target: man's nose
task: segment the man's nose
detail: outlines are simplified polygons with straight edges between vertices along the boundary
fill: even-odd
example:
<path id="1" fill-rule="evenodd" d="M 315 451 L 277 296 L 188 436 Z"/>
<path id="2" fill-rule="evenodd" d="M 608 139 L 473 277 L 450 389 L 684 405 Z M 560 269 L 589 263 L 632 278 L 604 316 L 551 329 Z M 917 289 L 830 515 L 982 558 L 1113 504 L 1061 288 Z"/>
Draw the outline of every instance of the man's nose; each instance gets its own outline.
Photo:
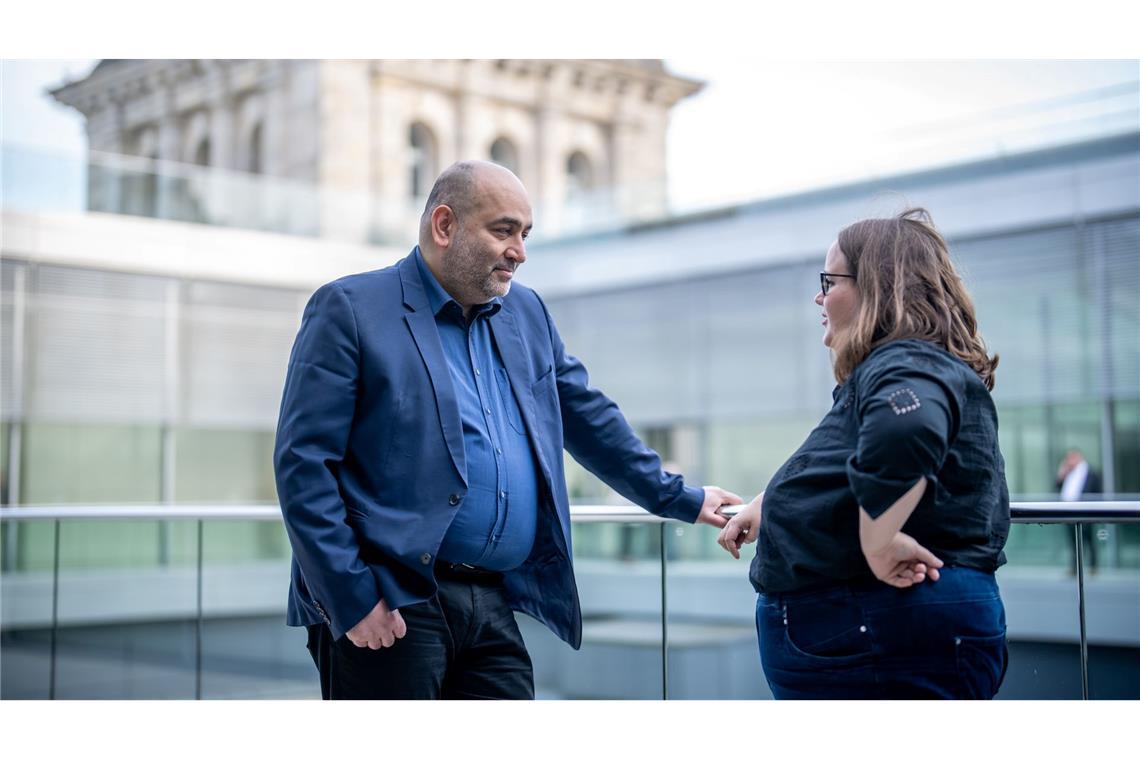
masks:
<path id="1" fill-rule="evenodd" d="M 526 260 L 526 242 L 521 236 L 512 242 L 512 245 L 507 249 L 506 253 L 507 257 L 522 265 Z"/>

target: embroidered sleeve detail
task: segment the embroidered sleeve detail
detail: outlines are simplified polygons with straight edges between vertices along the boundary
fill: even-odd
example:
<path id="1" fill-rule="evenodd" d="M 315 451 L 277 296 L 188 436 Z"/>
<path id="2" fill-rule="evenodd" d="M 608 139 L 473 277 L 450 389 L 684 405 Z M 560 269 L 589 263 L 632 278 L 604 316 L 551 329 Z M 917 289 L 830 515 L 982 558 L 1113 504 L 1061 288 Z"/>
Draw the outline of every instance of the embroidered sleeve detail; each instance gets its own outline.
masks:
<path id="1" fill-rule="evenodd" d="M 895 415 L 903 415 L 921 408 L 921 402 L 915 393 L 909 388 L 901 388 L 890 393 L 887 399 Z"/>

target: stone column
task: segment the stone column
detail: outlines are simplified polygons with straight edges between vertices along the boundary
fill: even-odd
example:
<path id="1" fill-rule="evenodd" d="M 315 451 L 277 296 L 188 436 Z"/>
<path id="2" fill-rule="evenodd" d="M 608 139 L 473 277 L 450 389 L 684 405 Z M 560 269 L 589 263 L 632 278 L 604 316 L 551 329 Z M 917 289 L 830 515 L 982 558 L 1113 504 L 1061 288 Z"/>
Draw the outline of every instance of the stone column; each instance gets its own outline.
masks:
<path id="1" fill-rule="evenodd" d="M 127 177 L 122 161 L 117 157 L 124 153 L 124 136 L 123 103 L 108 94 L 100 97 L 99 107 L 88 116 L 87 129 L 89 148 L 88 175 L 88 208 L 94 212 L 123 213 L 123 185 Z"/>
<path id="2" fill-rule="evenodd" d="M 223 62 L 213 62 L 210 72 L 207 98 L 209 113 L 210 168 L 202 172 L 202 199 L 207 219 L 221 224 L 234 223 L 244 227 L 242 208 L 256 192 L 256 188 L 250 187 L 248 182 L 233 173 L 235 145 L 234 124 L 235 118 L 228 73 Z"/>
<path id="3" fill-rule="evenodd" d="M 369 61 L 323 61 L 321 67 L 319 142 L 319 183 L 321 190 L 321 234 L 340 239 L 363 243 L 369 236 L 369 206 L 371 141 L 370 124 L 371 79 Z"/>
<path id="4" fill-rule="evenodd" d="M 541 225 L 541 234 L 557 233 L 561 226 L 565 184 L 561 157 L 562 149 L 559 129 L 561 120 L 554 104 L 549 99 L 543 99 L 535 110 L 535 185 L 536 225 Z"/>
<path id="5" fill-rule="evenodd" d="M 185 196 L 185 177 L 182 173 L 180 149 L 181 131 L 176 111 L 173 88 L 175 84 L 165 77 L 158 77 L 155 86 L 155 96 L 158 103 L 158 160 L 156 164 L 157 177 L 156 186 L 156 217 L 163 219 L 179 219 L 179 198 Z"/>

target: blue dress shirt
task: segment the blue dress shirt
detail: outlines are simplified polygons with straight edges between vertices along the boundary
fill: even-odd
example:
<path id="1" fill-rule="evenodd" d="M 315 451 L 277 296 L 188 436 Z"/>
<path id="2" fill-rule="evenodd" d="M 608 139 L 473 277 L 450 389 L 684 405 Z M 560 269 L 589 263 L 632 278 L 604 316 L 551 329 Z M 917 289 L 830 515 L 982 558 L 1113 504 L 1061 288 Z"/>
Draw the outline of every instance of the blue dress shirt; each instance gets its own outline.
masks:
<path id="1" fill-rule="evenodd" d="M 464 317 L 462 307 L 441 287 L 416 247 L 415 258 L 436 323 L 458 402 L 464 438 L 468 491 L 437 552 L 438 559 L 455 563 L 466 563 L 490 570 L 507 571 L 520 565 L 528 558 L 535 538 L 538 492 L 536 465 L 516 399 L 488 323 L 503 306 L 499 297 L 474 309 L 469 323 Z"/>

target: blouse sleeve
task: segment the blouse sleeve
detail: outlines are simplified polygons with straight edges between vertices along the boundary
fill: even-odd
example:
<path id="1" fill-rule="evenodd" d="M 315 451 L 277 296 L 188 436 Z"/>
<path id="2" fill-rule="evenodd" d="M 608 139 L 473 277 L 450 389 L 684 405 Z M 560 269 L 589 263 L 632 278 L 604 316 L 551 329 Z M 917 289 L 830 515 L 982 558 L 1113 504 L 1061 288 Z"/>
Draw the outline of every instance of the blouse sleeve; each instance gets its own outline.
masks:
<path id="1" fill-rule="evenodd" d="M 896 362 L 889 362 L 860 378 L 856 388 L 859 429 L 855 453 L 847 461 L 848 480 L 859 504 L 872 518 L 876 518 L 888 509 L 923 477 L 934 483 L 958 428 L 962 398 L 954 389 L 951 374 L 941 375 L 932 364 L 929 368 Z"/>

